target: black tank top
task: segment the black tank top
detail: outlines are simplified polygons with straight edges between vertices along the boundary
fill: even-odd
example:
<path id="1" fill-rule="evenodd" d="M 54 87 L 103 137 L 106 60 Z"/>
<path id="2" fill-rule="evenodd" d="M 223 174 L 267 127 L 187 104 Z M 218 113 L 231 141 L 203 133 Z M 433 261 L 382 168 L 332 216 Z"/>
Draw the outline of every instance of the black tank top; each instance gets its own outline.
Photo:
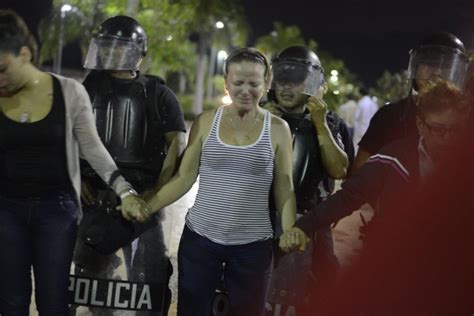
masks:
<path id="1" fill-rule="evenodd" d="M 72 191 L 72 185 L 68 174 L 67 167 L 65 144 L 65 105 L 59 80 L 53 77 L 53 97 L 52 108 L 46 117 L 39 121 L 31 123 L 21 123 L 10 119 L 0 110 L 0 194 L 9 197 L 22 197 L 39 196 L 56 191 Z"/>

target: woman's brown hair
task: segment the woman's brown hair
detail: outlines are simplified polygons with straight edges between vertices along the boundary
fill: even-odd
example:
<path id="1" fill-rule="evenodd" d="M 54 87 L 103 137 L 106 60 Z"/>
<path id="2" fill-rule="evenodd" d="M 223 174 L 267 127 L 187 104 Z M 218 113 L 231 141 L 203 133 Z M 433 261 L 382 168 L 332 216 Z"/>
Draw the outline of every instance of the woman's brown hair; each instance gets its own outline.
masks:
<path id="1" fill-rule="evenodd" d="M 5 52 L 17 55 L 19 54 L 22 47 L 28 47 L 32 56 L 32 62 L 36 63 L 38 55 L 38 49 L 37 42 L 24 21 L 17 13 L 11 10 L 6 10 L 2 9 L 0 12 L 0 52 Z"/>
<path id="2" fill-rule="evenodd" d="M 262 65 L 266 68 L 264 74 L 266 83 L 269 84 L 272 77 L 272 73 L 270 69 L 270 64 L 268 60 L 261 52 L 254 48 L 250 47 L 243 47 L 245 48 L 240 48 L 233 51 L 226 59 L 224 66 L 224 76 L 227 76 L 229 65 L 233 63 L 238 63 L 243 61 L 247 61 L 257 63 Z"/>
<path id="3" fill-rule="evenodd" d="M 445 81 L 439 81 L 431 86 L 427 91 L 417 97 L 417 105 L 418 115 L 424 116 L 431 113 L 440 112 L 444 110 L 449 109 L 462 112 L 468 110 L 468 101 L 466 95 L 459 89 L 453 85 Z"/>

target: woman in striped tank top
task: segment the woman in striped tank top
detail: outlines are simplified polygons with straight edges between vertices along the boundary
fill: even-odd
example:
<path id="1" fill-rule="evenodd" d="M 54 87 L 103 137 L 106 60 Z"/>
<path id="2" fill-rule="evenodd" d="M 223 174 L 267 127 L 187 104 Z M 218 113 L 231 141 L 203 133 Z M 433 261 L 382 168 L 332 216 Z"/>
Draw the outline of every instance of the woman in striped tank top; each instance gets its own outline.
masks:
<path id="1" fill-rule="evenodd" d="M 256 316 L 264 314 L 264 304 L 272 262 L 272 241 L 273 233 L 268 206 L 270 188 L 273 182 L 275 203 L 282 216 L 283 231 L 289 229 L 295 221 L 296 207 L 292 181 L 292 160 L 290 131 L 286 122 L 259 107 L 258 103 L 270 85 L 271 77 L 268 60 L 257 49 L 243 48 L 235 51 L 227 58 L 224 70 L 226 88 L 232 100 L 231 104 L 199 115 L 192 126 L 188 145 L 176 176 L 148 201 L 154 212 L 178 199 L 190 189 L 199 174 L 200 182 L 195 204 L 188 212 L 178 254 L 179 270 L 178 315 L 207 316 L 211 314 L 213 295 L 223 274 L 228 293 L 230 308 L 229 315 L 247 315 Z M 304 243 L 305 236 L 295 234 L 294 239 Z"/>

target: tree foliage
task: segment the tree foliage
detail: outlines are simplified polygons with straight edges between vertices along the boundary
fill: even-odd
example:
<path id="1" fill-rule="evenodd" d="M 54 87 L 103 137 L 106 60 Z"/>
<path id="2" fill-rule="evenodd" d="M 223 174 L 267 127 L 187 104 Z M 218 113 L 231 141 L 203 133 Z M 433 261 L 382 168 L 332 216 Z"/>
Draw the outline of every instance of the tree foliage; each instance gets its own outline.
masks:
<path id="1" fill-rule="evenodd" d="M 68 11 L 61 12 L 61 7 L 56 7 L 56 5 L 50 15 L 41 21 L 38 31 L 41 42 L 41 48 L 39 58 L 40 65 L 46 61 L 52 59 L 57 55 L 60 43 L 60 37 L 62 40 L 63 45 L 76 41 L 80 41 L 81 38 L 89 38 L 91 29 L 90 19 L 86 18 L 85 14 L 75 6 Z"/>
<path id="2" fill-rule="evenodd" d="M 408 79 L 406 71 L 402 71 L 397 73 L 390 73 L 389 71 L 385 71 L 377 81 L 375 86 L 370 89 L 370 94 L 377 97 L 378 103 L 380 107 L 388 102 L 392 102 L 397 101 L 407 96 L 410 88 L 410 83 Z"/>
<path id="3" fill-rule="evenodd" d="M 148 55 L 143 64 L 150 72 L 163 75 L 168 71 L 173 71 L 186 69 L 190 73 L 195 61 L 193 46 L 188 40 L 189 28 L 195 17 L 196 13 L 193 7 L 184 3 L 184 1 L 158 0 L 141 0 L 138 4 L 138 8 L 135 17 L 146 31 L 148 38 Z M 72 12 L 66 14 L 63 37 L 65 43 L 78 40 L 82 49 L 83 56 L 87 49 L 92 35 L 106 18 L 116 15 L 127 14 L 129 0 L 69 0 L 68 2 L 82 17 L 81 24 Z M 59 34 L 60 14 L 63 3 L 61 0 L 53 0 L 53 14 L 41 23 L 40 32 L 43 45 L 41 53 L 41 61 L 53 58 L 57 51 Z"/>
<path id="4" fill-rule="evenodd" d="M 326 51 L 320 51 L 318 55 L 325 70 L 325 79 L 327 83 L 328 90 L 324 98 L 332 110 L 335 110 L 349 99 L 358 95 L 358 89 L 361 85 L 361 84 L 356 75 L 347 68 L 343 60 L 336 58 Z"/>
<path id="5" fill-rule="evenodd" d="M 195 90 L 193 108 L 193 113 L 197 114 L 201 112 L 203 108 L 204 90 L 205 81 L 207 76 L 208 96 L 208 100 L 212 98 L 213 77 L 215 73 L 216 53 L 218 47 L 226 47 L 241 46 L 245 45 L 247 34 L 247 27 L 243 13 L 243 9 L 238 1 L 226 0 L 192 0 L 196 13 L 195 19 L 191 26 L 197 36 L 197 50 L 198 58 L 196 70 Z M 224 28 L 220 29 L 216 28 L 216 22 L 220 21 L 224 23 Z"/>
<path id="6" fill-rule="evenodd" d="M 214 82 L 213 76 L 216 69 L 210 66 L 215 60 L 216 51 L 221 49 L 226 50 L 238 46 L 245 46 L 247 39 L 247 24 L 240 1 L 224 0 L 68 0 L 68 4 L 74 9 L 61 14 L 61 8 L 64 4 L 64 0 L 53 0 L 53 14 L 42 21 L 40 28 L 42 47 L 40 58 L 41 63 L 53 59 L 58 54 L 59 38 L 62 38 L 63 45 L 71 42 L 78 43 L 81 48 L 82 56 L 86 54 L 91 37 L 105 19 L 117 15 L 129 15 L 134 17 L 143 25 L 148 37 L 148 54 L 142 64 L 142 70 L 163 76 L 170 74 L 178 75 L 180 82 L 196 82 L 194 100 L 201 103 L 194 112 L 199 114 L 202 103 L 205 79 L 209 78 L 209 85 Z M 217 21 L 224 22 L 224 28 L 218 30 L 215 26 Z M 209 57 L 213 51 L 214 55 L 210 56 L 213 60 L 209 64 Z"/>
<path id="7" fill-rule="evenodd" d="M 194 32 L 198 34 L 207 36 L 207 40 L 212 41 L 209 44 L 224 46 L 244 46 L 247 40 L 248 28 L 244 15 L 243 9 L 239 1 L 227 0 L 190 0 L 188 5 L 192 6 L 195 13 L 194 19 L 190 25 L 190 32 Z M 221 29 L 217 29 L 215 25 L 217 21 L 223 22 L 225 26 Z"/>
<path id="8" fill-rule="evenodd" d="M 274 22 L 274 28 L 269 34 L 262 36 L 257 39 L 255 43 L 255 47 L 265 54 L 268 58 L 272 58 L 280 51 L 290 46 L 301 45 L 307 45 L 299 28 L 299 27 L 293 25 L 287 26 L 280 22 Z M 315 41 L 311 42 L 315 45 Z"/>

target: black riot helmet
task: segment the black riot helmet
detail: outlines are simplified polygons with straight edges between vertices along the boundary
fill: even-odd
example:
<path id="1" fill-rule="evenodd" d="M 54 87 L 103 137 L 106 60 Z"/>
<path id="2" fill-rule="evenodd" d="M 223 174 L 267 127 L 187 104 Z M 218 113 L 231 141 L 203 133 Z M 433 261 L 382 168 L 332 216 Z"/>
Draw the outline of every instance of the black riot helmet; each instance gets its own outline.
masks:
<path id="1" fill-rule="evenodd" d="M 273 59 L 273 63 L 280 61 L 287 60 L 291 60 L 302 63 L 308 64 L 317 69 L 322 69 L 321 63 L 316 53 L 306 47 L 302 46 L 291 46 L 281 51 L 276 58 Z"/>
<path id="2" fill-rule="evenodd" d="M 273 59 L 272 64 L 273 80 L 271 89 L 275 91 L 286 89 L 291 89 L 296 92 L 312 96 L 316 94 L 323 81 L 323 75 L 324 71 L 317 55 L 312 51 L 306 47 L 302 46 L 291 46 L 282 51 Z"/>
<path id="3" fill-rule="evenodd" d="M 461 40 L 454 35 L 450 33 L 446 32 L 440 32 L 434 33 L 429 35 L 419 42 L 418 47 L 427 46 L 440 46 L 449 47 L 454 49 L 459 50 L 459 52 L 465 53 L 465 49 L 464 45 Z"/>
<path id="4" fill-rule="evenodd" d="M 431 34 L 420 41 L 416 48 L 410 50 L 410 57 L 408 69 L 408 75 L 409 79 L 413 79 L 418 81 L 427 80 L 431 81 L 436 80 L 440 80 L 447 81 L 459 88 L 463 87 L 467 72 L 469 60 L 465 52 L 464 45 L 461 40 L 454 35 L 446 32 L 440 32 Z"/>
<path id="5" fill-rule="evenodd" d="M 101 24 L 98 31 L 94 36 L 90 44 L 84 67 L 90 69 L 121 70 L 137 70 L 141 60 L 147 54 L 147 37 L 143 28 L 135 19 L 127 16 L 116 16 L 108 19 Z"/>

